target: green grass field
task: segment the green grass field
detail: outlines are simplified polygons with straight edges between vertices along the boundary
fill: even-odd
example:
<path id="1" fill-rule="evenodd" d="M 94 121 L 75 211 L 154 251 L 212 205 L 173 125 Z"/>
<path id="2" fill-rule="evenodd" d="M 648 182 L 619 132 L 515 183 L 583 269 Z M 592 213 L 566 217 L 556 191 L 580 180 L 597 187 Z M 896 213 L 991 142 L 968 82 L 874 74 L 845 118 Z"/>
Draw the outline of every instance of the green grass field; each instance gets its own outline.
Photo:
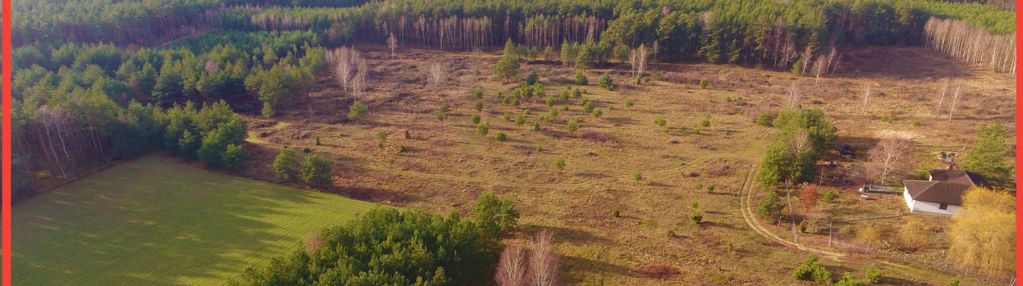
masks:
<path id="1" fill-rule="evenodd" d="M 304 191 L 284 186 L 211 172 L 161 156 L 148 156 L 126 162 L 16 205 L 13 209 L 13 285 L 220 285 L 254 263 L 262 263 L 270 258 L 293 250 L 309 233 L 341 223 L 359 213 L 363 213 L 379 205 L 347 199 L 336 195 Z"/>

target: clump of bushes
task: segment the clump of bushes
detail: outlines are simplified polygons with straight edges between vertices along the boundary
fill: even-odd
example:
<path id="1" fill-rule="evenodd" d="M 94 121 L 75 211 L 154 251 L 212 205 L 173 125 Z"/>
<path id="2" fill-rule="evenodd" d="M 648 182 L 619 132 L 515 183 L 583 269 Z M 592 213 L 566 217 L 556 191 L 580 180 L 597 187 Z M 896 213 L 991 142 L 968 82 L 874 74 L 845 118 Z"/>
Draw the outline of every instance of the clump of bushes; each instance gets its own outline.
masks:
<path id="1" fill-rule="evenodd" d="M 614 90 L 614 83 L 612 78 L 609 74 L 605 73 L 598 78 L 598 86 L 607 90 L 612 91 Z"/>
<path id="2" fill-rule="evenodd" d="M 392 208 L 379 208 L 368 212 L 341 225 L 325 229 L 313 235 L 315 244 L 297 245 L 288 254 L 274 258 L 272 263 L 248 268 L 228 285 L 263 285 L 271 281 L 280 285 L 304 285 L 312 281 L 339 283 L 343 278 L 362 279 L 378 279 L 366 284 L 387 284 L 382 281 L 399 281 L 393 284 L 405 284 L 414 281 L 424 285 L 474 285 L 481 281 L 490 281 L 494 276 L 494 269 L 498 264 L 501 248 L 501 235 L 510 232 L 516 227 L 518 215 L 514 203 L 498 198 L 491 194 L 485 194 L 478 199 L 471 217 L 462 217 L 456 214 L 442 216 L 423 211 L 402 211 Z M 395 247 L 362 247 L 361 246 L 391 245 Z M 388 263 L 374 263 L 385 259 Z M 407 265 L 426 266 L 408 268 Z M 342 248 L 346 251 L 331 251 Z M 444 240 L 428 239 L 439 237 Z"/>
<path id="3" fill-rule="evenodd" d="M 584 71 L 578 71 L 575 76 L 575 84 L 578 85 L 587 85 L 588 83 L 588 79 Z"/>
<path id="4" fill-rule="evenodd" d="M 758 116 L 755 121 L 755 123 L 761 126 L 768 127 L 773 127 L 773 122 L 776 116 L 776 114 L 775 113 L 767 112 L 763 112 L 758 115 Z"/>
<path id="5" fill-rule="evenodd" d="M 283 181 L 297 180 L 300 169 L 300 164 L 296 155 L 292 149 L 285 147 L 277 154 L 272 164 L 272 168 L 276 176 Z"/>
<path id="6" fill-rule="evenodd" d="M 484 122 L 477 124 L 477 133 L 484 136 L 488 134 L 489 130 L 489 124 Z"/>
<path id="7" fill-rule="evenodd" d="M 703 215 L 701 214 L 703 213 L 698 210 L 694 209 L 691 213 L 689 218 L 691 222 L 695 225 L 700 225 L 703 220 Z"/>
<path id="8" fill-rule="evenodd" d="M 792 278 L 800 280 L 811 281 L 822 284 L 829 284 L 831 281 L 831 274 L 819 261 L 815 255 L 809 255 L 803 263 L 792 272 Z"/>
<path id="9" fill-rule="evenodd" d="M 363 116 L 367 114 L 368 110 L 367 106 L 362 103 L 358 101 L 356 101 L 349 107 L 349 111 L 346 117 L 350 120 L 354 120 Z"/>
<path id="10" fill-rule="evenodd" d="M 301 173 L 303 181 L 310 185 L 321 186 L 331 185 L 332 181 L 332 169 L 329 163 L 325 160 L 314 154 L 306 156 L 301 168 Z"/>
<path id="11" fill-rule="evenodd" d="M 569 133 L 574 135 L 578 130 L 579 128 L 579 122 L 577 121 L 571 121 L 566 125 L 566 129 Z"/>
<path id="12" fill-rule="evenodd" d="M 506 134 L 502 132 L 498 132 L 495 137 L 496 140 L 500 142 L 504 142 L 508 139 Z"/>
<path id="13" fill-rule="evenodd" d="M 821 198 L 824 202 L 831 203 L 835 202 L 838 196 L 837 192 L 833 190 L 828 190 L 822 194 Z"/>

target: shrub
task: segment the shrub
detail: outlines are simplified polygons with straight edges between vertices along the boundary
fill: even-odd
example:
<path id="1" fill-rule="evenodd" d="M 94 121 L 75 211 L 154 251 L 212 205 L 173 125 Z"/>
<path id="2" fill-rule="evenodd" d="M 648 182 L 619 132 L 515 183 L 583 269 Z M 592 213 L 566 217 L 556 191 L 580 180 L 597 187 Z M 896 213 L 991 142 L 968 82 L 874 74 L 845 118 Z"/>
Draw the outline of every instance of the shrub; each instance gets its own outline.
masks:
<path id="1" fill-rule="evenodd" d="M 666 119 L 659 117 L 656 119 L 655 120 L 655 124 L 662 127 L 666 126 L 667 122 Z"/>
<path id="2" fill-rule="evenodd" d="M 487 192 L 482 195 L 478 198 L 473 211 L 473 220 L 483 233 L 487 233 L 496 238 L 503 233 L 508 233 L 516 227 L 519 216 L 514 203 L 510 201 L 502 199 L 491 193 Z"/>
<path id="3" fill-rule="evenodd" d="M 621 217 L 620 210 L 616 209 L 613 209 L 611 215 L 615 218 L 619 218 Z"/>
<path id="4" fill-rule="evenodd" d="M 276 156 L 272 164 L 272 168 L 277 177 L 285 181 L 293 180 L 297 178 L 300 170 L 300 165 L 296 154 L 290 148 L 284 147 Z"/>
<path id="5" fill-rule="evenodd" d="M 591 113 L 595 108 L 592 101 L 586 101 L 582 106 L 585 112 L 587 113 Z"/>
<path id="6" fill-rule="evenodd" d="M 477 88 L 474 93 L 474 95 L 477 99 L 481 99 L 485 96 L 484 95 L 482 88 L 478 87 Z"/>
<path id="7" fill-rule="evenodd" d="M 603 111 L 599 109 L 596 109 L 591 112 L 591 113 L 594 117 L 598 118 L 602 117 L 603 113 Z"/>
<path id="8" fill-rule="evenodd" d="M 521 126 L 525 124 L 526 120 L 526 119 L 525 115 L 518 115 L 515 119 L 515 124 Z"/>
<path id="9" fill-rule="evenodd" d="M 450 110 L 448 102 L 444 102 L 440 108 L 437 112 L 436 117 L 439 121 L 441 121 L 445 120 L 448 112 Z"/>
<path id="10" fill-rule="evenodd" d="M 772 127 L 776 115 L 773 113 L 767 112 L 763 112 L 758 115 L 758 116 L 755 122 L 759 125 L 761 126 L 768 127 Z"/>
<path id="11" fill-rule="evenodd" d="M 507 141 L 507 136 L 506 134 L 502 132 L 498 132 L 495 137 L 496 140 L 500 142 L 504 142 Z"/>
<path id="12" fill-rule="evenodd" d="M 275 115 L 275 111 L 273 108 L 272 104 L 269 102 L 263 102 L 261 112 L 262 115 L 267 118 L 271 117 Z"/>
<path id="13" fill-rule="evenodd" d="M 481 118 L 480 115 L 476 114 L 475 114 L 470 117 L 470 121 L 474 124 L 478 124 L 481 122 Z"/>
<path id="14" fill-rule="evenodd" d="M 833 285 L 836 286 L 866 286 L 866 283 L 863 282 L 855 279 L 852 275 L 851 273 L 847 272 L 842 275 L 842 277 Z"/>
<path id="15" fill-rule="evenodd" d="M 243 162 L 248 159 L 247 153 L 245 151 L 242 145 L 228 144 L 226 148 L 222 157 L 222 161 L 226 167 L 236 170 L 241 170 L 243 167 Z"/>
<path id="16" fill-rule="evenodd" d="M 873 265 L 868 267 L 865 271 L 865 277 L 868 283 L 874 284 L 879 282 L 882 275 L 882 270 Z"/>
<path id="17" fill-rule="evenodd" d="M 643 178 L 642 174 L 639 172 L 635 172 L 633 176 L 636 181 L 641 181 Z"/>
<path id="18" fill-rule="evenodd" d="M 630 99 L 628 100 L 626 100 L 625 105 L 626 107 L 630 107 L 634 106 L 634 101 Z"/>
<path id="19" fill-rule="evenodd" d="M 478 111 L 482 111 L 484 106 L 484 104 L 482 100 L 477 100 L 474 105 L 474 109 Z"/>
<path id="20" fill-rule="evenodd" d="M 367 114 L 368 110 L 367 106 L 362 103 L 356 100 L 350 107 L 347 116 L 349 120 L 354 120 L 363 116 Z"/>
<path id="21" fill-rule="evenodd" d="M 834 201 L 838 198 L 838 194 L 836 191 L 832 190 L 828 190 L 822 194 L 821 198 L 824 202 L 831 203 L 836 202 Z"/>
<path id="22" fill-rule="evenodd" d="M 332 184 L 332 176 L 331 178 L 332 169 L 329 163 L 325 160 L 314 154 L 313 154 L 306 157 L 302 165 L 301 170 L 303 181 L 309 184 L 319 186 L 326 186 Z"/>
<path id="23" fill-rule="evenodd" d="M 388 139 L 389 133 L 384 131 L 379 131 L 376 135 L 376 136 L 378 140 L 378 147 L 381 149 L 385 148 L 387 137 Z"/>
<path id="24" fill-rule="evenodd" d="M 709 85 L 709 81 L 705 79 L 701 80 L 700 80 L 699 84 L 702 89 L 707 89 Z"/>
<path id="25" fill-rule="evenodd" d="M 706 115 L 702 121 L 701 122 L 701 126 L 705 128 L 709 128 L 711 124 L 711 119 L 709 115 Z"/>
<path id="26" fill-rule="evenodd" d="M 614 85 L 612 77 L 608 74 L 606 73 L 602 75 L 601 75 L 598 80 L 598 86 L 607 90 L 612 91 L 614 90 Z"/>
<path id="27" fill-rule="evenodd" d="M 817 257 L 813 255 L 809 255 L 803 263 L 792 272 L 792 277 L 799 280 L 803 280 L 812 281 L 817 283 L 826 284 L 831 282 L 830 277 L 830 273 L 819 261 Z"/>
<path id="28" fill-rule="evenodd" d="M 580 85 L 587 85 L 588 83 L 588 79 L 584 71 L 578 71 L 575 76 L 575 84 Z"/>
<path id="29" fill-rule="evenodd" d="M 572 121 L 567 124 L 566 128 L 569 133 L 574 135 L 578 130 L 579 128 L 579 123 L 576 121 Z"/>
<path id="30" fill-rule="evenodd" d="M 584 92 L 583 90 L 579 89 L 575 89 L 574 91 L 573 89 L 572 96 L 575 98 L 580 98 Z"/>
<path id="31" fill-rule="evenodd" d="M 534 72 L 530 72 L 532 73 L 527 74 L 526 79 L 526 84 L 529 85 L 534 85 L 538 83 L 539 82 L 539 78 L 537 74 Z"/>
<path id="32" fill-rule="evenodd" d="M 691 222 L 695 225 L 700 225 L 703 219 L 703 217 L 702 212 L 701 212 L 697 210 L 693 210 L 689 217 Z"/>
<path id="33" fill-rule="evenodd" d="M 782 215 L 782 210 L 784 207 L 777 193 L 773 191 L 768 191 L 767 197 L 761 200 L 758 204 L 757 211 L 760 216 L 771 219 L 776 219 Z"/>
<path id="34" fill-rule="evenodd" d="M 701 190 L 703 189 L 703 185 L 702 183 L 698 183 L 695 187 L 696 190 Z"/>
<path id="35" fill-rule="evenodd" d="M 960 284 L 961 283 L 959 278 L 958 277 L 954 277 L 950 279 L 950 281 L 946 284 L 949 286 L 959 286 Z"/>
<path id="36" fill-rule="evenodd" d="M 556 160 L 554 164 L 555 166 L 558 170 L 562 170 L 565 168 L 566 164 L 565 160 L 564 158 L 560 158 Z"/>
<path id="37" fill-rule="evenodd" d="M 304 147 L 303 149 L 303 153 L 307 154 L 312 152 L 313 151 L 309 148 L 308 147 Z"/>
<path id="38" fill-rule="evenodd" d="M 532 129 L 534 131 L 538 131 L 542 130 L 542 128 L 539 123 L 534 123 Z"/>
<path id="39" fill-rule="evenodd" d="M 486 123 L 485 122 L 477 124 L 477 133 L 481 135 L 487 135 L 489 131 L 489 125 Z"/>

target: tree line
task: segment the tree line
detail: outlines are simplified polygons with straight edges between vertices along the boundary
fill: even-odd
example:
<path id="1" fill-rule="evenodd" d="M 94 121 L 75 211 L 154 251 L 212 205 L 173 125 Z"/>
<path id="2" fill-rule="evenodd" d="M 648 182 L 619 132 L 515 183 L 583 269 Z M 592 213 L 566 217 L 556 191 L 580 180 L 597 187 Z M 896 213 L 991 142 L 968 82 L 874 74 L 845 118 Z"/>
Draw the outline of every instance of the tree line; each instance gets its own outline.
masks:
<path id="1" fill-rule="evenodd" d="M 128 50 L 118 48 L 111 44 L 66 44 L 47 50 L 30 45 L 19 48 L 14 54 L 15 78 L 12 82 L 14 150 L 18 185 L 23 189 L 30 187 L 37 173 L 46 172 L 51 178 L 70 179 L 83 174 L 112 160 L 128 158 L 156 147 L 186 159 L 200 160 L 209 167 L 240 168 L 245 157 L 242 144 L 245 136 L 244 122 L 234 111 L 260 113 L 271 117 L 279 106 L 310 87 L 318 75 L 327 71 L 325 51 L 299 32 L 267 32 L 247 35 L 213 34 L 168 48 Z"/>
<path id="2" fill-rule="evenodd" d="M 383 43 L 393 37 L 401 44 L 453 50 L 471 50 L 498 46 L 508 39 L 539 49 L 558 46 L 563 42 L 599 42 L 620 54 L 643 45 L 652 48 L 654 61 L 695 60 L 797 70 L 801 73 L 827 73 L 836 58 L 836 47 L 864 45 L 920 45 L 933 40 L 925 28 L 930 18 L 959 20 L 995 35 L 1015 33 L 1015 14 L 991 5 L 907 0 L 847 0 L 823 2 L 806 0 L 782 2 L 765 0 L 717 1 L 699 0 L 649 1 L 593 1 L 569 0 L 524 2 L 465 0 L 437 3 L 408 0 L 379 2 L 341 1 L 319 4 L 314 1 L 224 0 L 164 0 L 130 4 L 120 3 L 94 4 L 113 12 L 99 13 L 83 1 L 71 1 L 75 11 L 48 1 L 18 5 L 17 10 L 54 16 L 16 21 L 15 30 L 20 45 L 36 42 L 54 42 L 69 35 L 72 41 L 104 41 L 122 44 L 141 42 L 175 32 L 164 30 L 182 27 L 201 27 L 241 31 L 276 30 L 310 31 L 323 36 L 325 43 L 334 46 L 364 42 Z M 1011 50 L 1008 45 L 998 44 L 999 49 Z M 1002 57 L 997 62 L 1009 62 Z"/>
<path id="3" fill-rule="evenodd" d="M 488 193 L 479 198 L 470 217 L 464 218 L 454 212 L 445 217 L 421 211 L 401 211 L 394 209 L 377 209 L 361 215 L 345 224 L 310 234 L 301 244 L 297 244 L 289 254 L 272 259 L 269 263 L 256 265 L 247 269 L 232 285 L 488 285 L 492 280 L 502 247 L 501 236 L 514 230 L 517 224 L 518 214 L 513 203 Z"/>

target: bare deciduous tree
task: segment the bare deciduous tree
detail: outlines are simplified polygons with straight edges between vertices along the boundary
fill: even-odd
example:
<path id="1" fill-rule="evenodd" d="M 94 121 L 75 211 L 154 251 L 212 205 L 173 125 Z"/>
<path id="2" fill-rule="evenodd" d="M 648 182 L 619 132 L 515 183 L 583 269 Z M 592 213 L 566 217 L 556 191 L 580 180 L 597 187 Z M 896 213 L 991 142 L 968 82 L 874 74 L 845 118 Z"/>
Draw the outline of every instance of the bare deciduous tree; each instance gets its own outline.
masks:
<path id="1" fill-rule="evenodd" d="M 529 256 L 529 276 L 532 284 L 538 286 L 552 286 L 558 284 L 559 258 L 554 248 L 552 235 L 546 231 L 542 231 L 532 239 L 530 244 L 531 248 L 531 252 Z"/>
<path id="2" fill-rule="evenodd" d="M 427 72 L 432 83 L 436 86 L 440 86 L 444 79 L 445 72 L 442 64 L 438 62 L 433 62 L 428 67 Z"/>
<path id="3" fill-rule="evenodd" d="M 865 85 L 864 89 L 863 100 L 863 104 L 861 108 L 861 112 L 865 112 L 867 108 L 869 100 L 872 90 L 871 91 L 872 83 L 868 82 Z"/>
<path id="4" fill-rule="evenodd" d="M 398 41 L 394 33 L 393 32 L 389 34 L 387 41 L 388 48 L 390 49 L 390 56 L 391 58 L 395 58 L 396 54 L 396 50 L 398 47 Z"/>
<path id="5" fill-rule="evenodd" d="M 949 87 L 950 82 L 947 78 L 945 81 L 938 100 L 937 102 L 936 111 L 940 116 L 942 104 Z"/>
<path id="6" fill-rule="evenodd" d="M 639 48 L 632 49 L 629 56 L 630 62 L 635 79 L 639 79 L 645 71 L 645 68 L 648 55 L 648 52 L 645 44 L 640 44 Z"/>
<path id="7" fill-rule="evenodd" d="M 789 107 L 798 107 L 800 100 L 800 89 L 797 81 L 793 81 L 789 87 L 786 91 L 787 92 L 786 103 L 785 105 Z"/>
<path id="8" fill-rule="evenodd" d="M 951 122 L 956 106 L 961 97 L 961 85 L 957 85 L 952 97 L 952 101 L 950 106 L 948 118 L 949 122 Z"/>
<path id="9" fill-rule="evenodd" d="M 526 275 L 527 261 L 526 252 L 522 247 L 515 245 L 508 245 L 501 254 L 497 267 L 495 280 L 499 286 L 524 286 L 528 284 Z"/>
<path id="10" fill-rule="evenodd" d="M 366 88 L 367 84 L 367 80 L 369 69 L 367 60 L 359 58 L 356 62 L 356 71 L 355 76 L 352 81 L 352 92 L 357 95 L 361 94 Z"/>
<path id="11" fill-rule="evenodd" d="M 359 52 L 352 48 L 343 46 L 331 51 L 326 54 L 326 60 L 331 65 L 333 73 L 340 83 L 345 91 L 351 91 L 351 85 L 356 68 L 357 61 L 360 57 Z"/>
<path id="12" fill-rule="evenodd" d="M 911 167 L 912 163 L 911 157 L 913 152 L 913 144 L 910 139 L 902 137 L 893 136 L 883 139 L 876 145 L 868 151 L 868 161 L 865 167 L 867 172 L 873 177 L 879 178 L 879 183 L 886 184 L 893 174 L 906 171 Z"/>

